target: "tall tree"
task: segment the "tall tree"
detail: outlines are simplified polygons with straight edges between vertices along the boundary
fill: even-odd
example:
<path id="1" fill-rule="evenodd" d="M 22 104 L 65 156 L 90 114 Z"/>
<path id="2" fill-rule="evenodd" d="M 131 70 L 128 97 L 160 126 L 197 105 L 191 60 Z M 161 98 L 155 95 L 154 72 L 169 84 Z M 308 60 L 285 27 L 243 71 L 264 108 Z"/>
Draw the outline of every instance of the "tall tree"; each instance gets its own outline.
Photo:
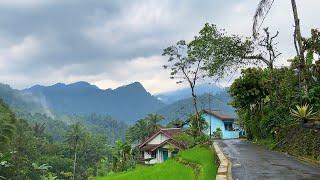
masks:
<path id="1" fill-rule="evenodd" d="M 152 113 L 150 114 L 149 114 L 143 119 L 138 120 L 136 123 L 127 130 L 126 135 L 127 140 L 132 143 L 139 143 L 149 136 L 157 130 L 159 129 L 160 123 L 164 118 L 160 115 Z"/>
<path id="2" fill-rule="evenodd" d="M 66 142 L 73 148 L 74 155 L 73 172 L 73 179 L 75 179 L 76 173 L 77 154 L 78 147 L 80 143 L 84 140 L 85 134 L 85 132 L 83 126 L 79 123 L 75 123 L 77 124 L 71 125 L 70 129 L 67 134 L 66 138 Z"/>
<path id="3" fill-rule="evenodd" d="M 296 2 L 295 0 L 291 0 L 291 2 L 293 14 L 295 26 L 294 33 L 294 43 L 298 59 L 299 59 L 299 63 L 298 67 L 299 73 L 299 77 L 301 80 L 301 74 L 305 65 L 305 61 L 304 54 L 306 50 L 305 47 L 301 33 L 300 23 L 300 19 L 299 19 L 297 7 Z M 258 32 L 271 8 L 274 3 L 274 0 L 260 0 L 253 19 L 253 37 L 257 37 Z M 301 83 L 299 83 L 299 86 L 301 86 Z M 304 84 L 306 85 L 306 81 Z"/>
<path id="4" fill-rule="evenodd" d="M 162 55 L 169 56 L 168 63 L 170 64 L 162 66 L 166 69 L 169 68 L 171 71 L 170 75 L 171 75 L 170 79 L 177 79 L 176 84 L 187 82 L 190 88 L 193 101 L 193 105 L 196 113 L 197 120 L 201 119 L 200 118 L 200 112 L 197 105 L 197 97 L 195 89 L 197 84 L 199 80 L 205 77 L 204 64 L 204 59 L 194 53 L 192 53 L 193 49 L 192 43 L 187 43 L 183 40 L 176 42 L 176 45 L 171 46 L 165 49 L 164 50 Z M 200 126 L 199 129 L 200 132 Z"/>
<path id="5" fill-rule="evenodd" d="M 152 133 L 156 131 L 159 127 L 160 122 L 164 119 L 162 116 L 157 114 L 151 113 L 150 115 L 149 113 L 145 119 L 148 125 L 149 132 Z"/>

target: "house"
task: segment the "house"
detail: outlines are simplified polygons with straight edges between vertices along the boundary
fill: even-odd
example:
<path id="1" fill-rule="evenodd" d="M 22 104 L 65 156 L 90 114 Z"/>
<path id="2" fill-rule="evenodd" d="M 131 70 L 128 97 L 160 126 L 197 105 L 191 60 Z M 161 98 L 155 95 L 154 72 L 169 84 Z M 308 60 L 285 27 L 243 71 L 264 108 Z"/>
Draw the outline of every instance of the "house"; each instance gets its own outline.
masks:
<path id="1" fill-rule="evenodd" d="M 146 164 L 152 164 L 161 163 L 165 161 L 172 156 L 173 156 L 178 153 L 179 150 L 184 149 L 188 146 L 184 143 L 174 139 L 174 135 L 180 133 L 184 129 L 178 128 L 166 128 L 164 129 L 159 129 L 158 131 L 153 134 L 142 143 L 138 146 Z"/>
<path id="2" fill-rule="evenodd" d="M 245 135 L 245 131 L 243 131 L 240 127 L 240 126 L 235 123 L 235 118 L 232 117 L 222 113 L 221 111 L 205 110 L 203 110 L 203 118 L 205 119 L 209 126 L 208 132 L 206 133 L 210 134 L 210 126 L 211 128 L 211 133 L 216 132 L 216 131 L 219 127 L 221 129 L 222 137 L 220 138 L 225 139 L 234 139 L 239 138 L 240 135 Z"/>

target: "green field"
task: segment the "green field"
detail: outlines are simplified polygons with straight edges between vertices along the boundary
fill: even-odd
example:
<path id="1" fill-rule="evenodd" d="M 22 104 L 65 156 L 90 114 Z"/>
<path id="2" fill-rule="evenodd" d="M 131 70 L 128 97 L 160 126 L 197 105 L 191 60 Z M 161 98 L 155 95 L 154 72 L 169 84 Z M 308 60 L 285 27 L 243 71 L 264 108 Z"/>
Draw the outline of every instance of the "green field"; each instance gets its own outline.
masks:
<path id="1" fill-rule="evenodd" d="M 97 180 L 132 180 L 143 180 L 141 179 L 156 180 L 190 180 L 194 179 L 209 180 L 215 179 L 217 168 L 215 164 L 215 157 L 212 151 L 207 148 L 197 147 L 185 151 L 181 151 L 175 159 L 171 159 L 162 164 L 158 164 L 153 166 L 139 166 L 133 170 L 102 177 L 97 178 Z M 196 165 L 200 169 L 200 173 L 198 178 L 196 178 L 197 173 L 195 168 L 191 165 Z M 180 163 L 182 159 L 185 163 Z M 187 163 L 190 162 L 190 165 Z"/>

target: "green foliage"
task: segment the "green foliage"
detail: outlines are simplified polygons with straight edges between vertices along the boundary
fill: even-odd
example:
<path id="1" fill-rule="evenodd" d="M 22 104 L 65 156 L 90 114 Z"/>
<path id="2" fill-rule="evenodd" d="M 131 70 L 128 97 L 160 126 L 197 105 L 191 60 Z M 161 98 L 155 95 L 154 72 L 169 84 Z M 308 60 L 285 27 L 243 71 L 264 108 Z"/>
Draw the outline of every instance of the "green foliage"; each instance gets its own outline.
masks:
<path id="1" fill-rule="evenodd" d="M 269 95 L 268 90 L 268 81 L 266 78 L 266 71 L 262 70 L 263 69 L 251 68 L 247 68 L 249 69 L 242 70 L 241 74 L 242 76 L 234 81 L 230 88 L 230 94 L 233 98 L 233 100 L 232 105 L 236 108 L 248 108 L 255 109 L 260 108 L 262 101 Z"/>
<path id="2" fill-rule="evenodd" d="M 249 68 L 242 71 L 241 77 L 235 80 L 230 89 L 230 93 L 233 98 L 233 105 L 236 109 L 240 124 L 246 129 L 248 139 L 252 139 L 262 144 L 289 152 L 301 156 L 306 156 L 317 159 L 319 152 L 318 145 L 320 141 L 316 137 L 317 132 L 310 129 L 304 129 L 307 127 L 316 128 L 315 122 L 316 118 L 316 112 L 320 112 L 319 99 L 319 82 L 317 71 L 309 70 L 309 75 L 313 80 L 309 82 L 309 88 L 307 92 L 299 87 L 299 78 L 294 68 L 269 69 Z M 315 68 L 316 64 L 309 66 Z"/>
<path id="3" fill-rule="evenodd" d="M 189 147 L 191 147 L 195 145 L 196 143 L 194 137 L 185 132 L 182 132 L 175 134 L 173 137 L 175 140 L 186 143 Z"/>
<path id="4" fill-rule="evenodd" d="M 127 143 L 120 140 L 118 140 L 117 142 L 116 140 L 115 146 L 112 151 L 112 159 L 113 157 L 112 164 L 112 171 L 115 172 L 121 172 L 129 169 L 134 167 L 135 166 L 135 162 L 132 155 L 132 150 L 131 146 Z"/>
<path id="5" fill-rule="evenodd" d="M 192 179 L 214 179 L 216 175 L 217 170 L 217 166 L 215 163 L 215 157 L 213 153 L 210 149 L 202 147 L 197 147 L 179 152 L 175 158 L 170 159 L 163 163 L 152 166 L 137 166 L 135 169 L 124 172 L 118 173 L 103 177 L 95 178 L 99 180 L 108 179 L 112 180 L 115 179 L 158 179 L 179 179 L 183 180 Z M 198 167 L 200 170 L 200 174 L 196 173 Z M 196 168 L 192 166 L 196 164 Z"/>
<path id="6" fill-rule="evenodd" d="M 222 130 L 219 128 L 217 128 L 213 133 L 213 138 L 217 139 L 221 139 L 222 137 Z"/>
<path id="7" fill-rule="evenodd" d="M 124 172 L 122 173 L 118 173 L 108 176 L 96 178 L 98 180 L 118 180 L 137 179 L 142 179 L 155 180 L 168 179 L 168 177 L 173 178 L 179 180 L 190 180 L 194 179 L 194 175 L 192 169 L 181 164 L 172 159 L 168 159 L 165 163 L 159 164 L 153 166 L 142 168 L 138 168 L 131 171 Z"/>
<path id="8" fill-rule="evenodd" d="M 236 35 L 230 35 L 226 34 L 224 30 L 221 30 L 216 27 L 216 25 L 210 24 L 207 23 L 200 31 L 198 36 L 190 43 L 191 49 L 191 53 L 196 57 L 204 59 L 204 69 L 208 71 L 210 76 L 222 77 L 229 73 L 234 71 L 234 66 L 243 66 L 247 64 L 246 58 L 245 57 L 253 52 L 253 44 L 251 40 L 247 38 L 243 39 Z"/>
<path id="9" fill-rule="evenodd" d="M 198 138 L 198 136 L 200 141 L 202 138 L 202 132 L 204 132 L 208 127 L 208 125 L 203 116 L 202 117 L 201 113 L 199 117 L 197 114 L 190 114 L 188 120 L 190 127 L 188 130 L 190 133 L 194 138 Z"/>
<path id="10" fill-rule="evenodd" d="M 182 127 L 184 123 L 184 121 L 180 119 L 176 119 L 171 121 L 165 126 L 168 128 Z"/>
<path id="11" fill-rule="evenodd" d="M 187 161 L 196 163 L 200 165 L 200 178 L 198 179 L 205 180 L 214 179 L 216 175 L 217 171 L 217 165 L 213 162 L 217 162 L 215 160 L 215 156 L 212 150 L 208 148 L 202 147 L 197 147 L 183 151 L 182 152 L 178 154 L 178 158 L 181 158 Z"/>
<path id="12" fill-rule="evenodd" d="M 145 138 L 149 136 L 156 131 L 157 131 L 160 125 L 160 122 L 164 119 L 161 115 L 155 114 L 149 114 L 143 119 L 138 120 L 135 124 L 128 129 L 126 133 L 126 138 L 128 142 L 133 143 L 138 143 L 142 142 Z"/>
<path id="13" fill-rule="evenodd" d="M 311 120 L 314 120 L 315 118 L 316 113 L 313 111 L 313 107 L 311 106 L 310 108 L 308 104 L 306 104 L 301 106 L 297 105 L 296 104 L 296 109 L 291 109 L 290 112 L 293 117 L 299 122 L 301 122 L 305 123 Z"/>
<path id="14" fill-rule="evenodd" d="M 20 120 L 15 120 L 15 132 L 11 138 L 10 138 L 6 148 L 1 147 L 0 158 L 0 173 L 3 178 L 22 179 L 70 179 L 73 175 L 72 170 L 74 159 L 74 148 L 76 140 L 80 142 L 81 138 L 83 140 L 77 146 L 77 168 L 76 179 L 86 179 L 90 176 L 96 175 L 98 171 L 98 167 L 97 165 L 101 160 L 111 156 L 111 150 L 107 144 L 107 140 L 104 135 L 94 135 L 82 129 L 81 126 L 74 125 L 70 127 L 70 131 L 67 135 L 66 141 L 58 142 L 52 142 L 48 135 L 47 136 L 46 131 L 42 131 L 41 125 L 35 126 L 30 125 L 27 121 L 19 119 Z M 4 111 L 1 114 L 4 118 L 6 114 Z M 10 112 L 8 108 L 6 108 L 6 113 Z M 0 106 L 1 109 L 6 106 Z"/>
<path id="15" fill-rule="evenodd" d="M 3 103 L 1 99 L 0 100 L 0 152 L 3 152 L 7 146 L 14 136 L 16 131 L 16 120 L 15 116 L 11 110 Z"/>

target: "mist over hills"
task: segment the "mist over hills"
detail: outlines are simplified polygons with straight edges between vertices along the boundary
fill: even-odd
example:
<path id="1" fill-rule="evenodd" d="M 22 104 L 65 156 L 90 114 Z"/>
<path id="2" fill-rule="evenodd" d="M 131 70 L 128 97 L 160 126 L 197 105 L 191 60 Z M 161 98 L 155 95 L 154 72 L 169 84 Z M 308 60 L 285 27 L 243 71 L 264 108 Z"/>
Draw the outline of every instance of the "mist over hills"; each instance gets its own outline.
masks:
<path id="1" fill-rule="evenodd" d="M 130 124 L 143 117 L 149 112 L 154 112 L 165 105 L 162 102 L 145 90 L 145 89 L 139 82 L 135 82 L 112 90 L 112 89 L 103 90 L 94 85 L 82 81 L 70 84 L 64 84 L 60 83 L 50 86 L 43 86 L 37 85 L 21 91 L 25 93 L 30 93 L 37 97 L 43 98 L 44 97 L 49 108 L 56 112 L 68 114 L 77 114 L 84 115 L 92 113 L 103 114 L 107 114 L 116 119 L 124 121 Z"/>
<path id="2" fill-rule="evenodd" d="M 188 88 L 184 88 L 173 91 L 156 94 L 155 96 L 160 100 L 166 104 L 170 104 L 183 99 L 190 98 L 191 96 L 191 92 L 190 88 L 186 87 Z M 218 92 L 224 91 L 224 88 L 216 85 L 202 84 L 200 84 L 195 88 L 197 95 L 202 95 L 206 93 L 213 94 L 220 93 Z"/>
<path id="3" fill-rule="evenodd" d="M 210 102 L 209 99 L 209 94 L 207 93 L 200 95 L 198 95 L 198 101 L 197 101 L 199 109 L 207 109 L 211 108 L 212 109 L 221 111 L 225 114 L 235 117 L 235 111 L 233 107 L 228 104 L 232 99 L 231 98 L 227 91 L 227 89 L 223 89 L 223 90 L 215 94 L 210 94 L 211 98 Z M 189 98 L 183 99 L 170 104 L 158 110 L 157 113 L 161 115 L 165 118 L 165 122 L 162 122 L 165 124 L 171 121 L 176 119 L 180 119 L 185 120 L 190 114 L 195 113 L 194 107 L 193 106 L 192 99 L 191 97 Z"/>
<path id="4" fill-rule="evenodd" d="M 123 135 L 127 125 L 131 125 L 138 120 L 144 117 L 149 113 L 157 113 L 165 117 L 163 124 L 175 119 L 186 119 L 190 113 L 194 113 L 190 91 L 188 88 L 161 94 L 154 96 L 147 92 L 141 83 L 136 82 L 113 89 L 108 89 L 104 90 L 97 87 L 86 82 L 81 81 L 76 83 L 68 84 L 59 83 L 49 86 L 36 85 L 26 89 L 20 90 L 13 89 L 8 85 L 0 84 L 0 98 L 13 109 L 20 117 L 28 119 L 32 122 L 44 122 L 51 126 L 52 135 L 60 129 L 64 129 L 68 125 L 76 122 L 80 122 L 87 125 L 92 131 L 104 131 L 103 128 L 99 128 L 103 123 L 107 130 L 121 129 Z M 200 109 L 209 108 L 208 91 L 212 95 L 211 100 L 211 108 L 223 111 L 225 113 L 234 116 L 234 109 L 228 103 L 232 100 L 227 91 L 227 89 L 216 86 L 201 85 L 197 88 L 198 98 L 198 104 Z M 115 138 L 121 136 L 116 134 Z"/>

